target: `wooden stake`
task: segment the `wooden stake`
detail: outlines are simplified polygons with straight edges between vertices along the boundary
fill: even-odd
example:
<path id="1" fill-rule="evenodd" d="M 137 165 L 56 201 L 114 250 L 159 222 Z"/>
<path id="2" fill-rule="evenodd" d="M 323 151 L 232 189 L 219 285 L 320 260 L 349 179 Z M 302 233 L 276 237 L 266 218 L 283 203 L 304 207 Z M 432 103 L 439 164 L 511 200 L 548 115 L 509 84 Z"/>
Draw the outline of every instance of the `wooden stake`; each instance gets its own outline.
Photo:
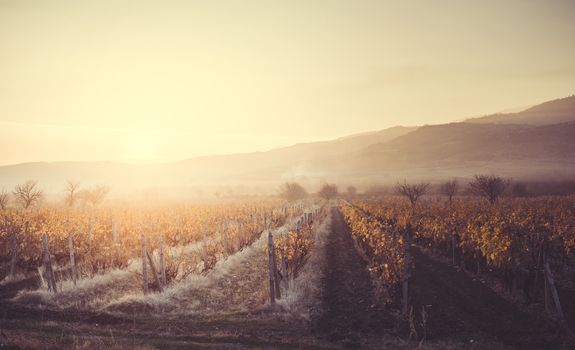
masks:
<path id="1" fill-rule="evenodd" d="M 44 261 L 45 269 L 47 277 L 48 285 L 49 290 L 57 294 L 57 287 L 54 273 L 52 268 L 50 252 L 49 249 L 48 236 L 45 232 L 43 236 L 44 256 Z"/>
<path id="2" fill-rule="evenodd" d="M 152 258 L 148 251 L 146 253 L 152 272 L 153 276 L 155 281 L 158 286 L 160 292 L 162 293 L 163 291 L 163 287 L 158 276 L 156 268 Z"/>
<path id="3" fill-rule="evenodd" d="M 269 262 L 268 266 L 269 278 L 270 305 L 275 305 L 275 271 L 276 267 L 274 264 L 274 250 L 273 237 L 271 231 L 269 231 L 268 236 L 268 254 Z"/>
<path id="4" fill-rule="evenodd" d="M 554 280 L 547 259 L 545 259 L 545 263 L 544 264 L 546 279 L 548 282 L 548 286 L 553 298 L 557 313 L 561 321 L 564 321 L 565 319 L 560 302 L 557 290 L 555 286 Z"/>
<path id="5" fill-rule="evenodd" d="M 456 240 L 455 238 L 455 234 L 452 234 L 452 262 L 453 266 L 456 266 L 455 249 L 455 244 Z"/>
<path id="6" fill-rule="evenodd" d="M 72 274 L 72 277 L 74 285 L 76 285 L 77 277 L 76 265 L 75 260 L 74 250 L 72 234 L 70 232 L 68 235 L 68 243 L 70 262 Z"/>
<path id="7" fill-rule="evenodd" d="M 279 272 L 277 268 L 277 264 L 275 248 L 272 244 L 273 258 L 274 276 L 275 294 L 277 299 L 281 299 L 281 294 L 280 283 Z"/>
<path id="8" fill-rule="evenodd" d="M 167 284 L 166 275 L 164 257 L 164 249 L 163 238 L 161 234 L 159 236 L 160 252 L 159 250 L 160 258 L 160 271 L 162 282 L 164 288 Z"/>
<path id="9" fill-rule="evenodd" d="M 545 268 L 546 258 L 546 254 L 547 253 L 543 252 L 543 263 L 544 283 L 544 300 L 545 310 L 549 313 L 551 308 L 550 306 L 549 289 L 548 280 L 546 277 L 547 274 Z"/>
<path id="10" fill-rule="evenodd" d="M 534 283 L 532 288 L 533 300 L 537 300 L 538 294 L 538 286 L 540 275 L 540 270 L 542 267 L 542 252 L 543 250 L 541 246 L 540 248 L 537 257 L 537 261 L 535 269 L 535 274 Z"/>
<path id="11" fill-rule="evenodd" d="M 411 257 L 410 253 L 411 239 L 411 226 L 412 225 L 408 224 L 404 232 L 404 244 L 403 248 L 404 258 L 403 274 L 402 279 L 402 313 L 405 318 L 408 314 L 408 294 L 409 274 L 409 270 Z"/>
<path id="12" fill-rule="evenodd" d="M 142 247 L 142 265 L 143 285 L 143 289 L 144 295 L 148 295 L 148 286 L 147 265 L 146 261 L 147 257 L 147 252 L 145 236 L 142 233 L 141 237 Z"/>
<path id="13" fill-rule="evenodd" d="M 10 279 L 14 279 L 15 273 L 15 269 L 17 256 L 18 244 L 18 231 L 14 230 L 13 235 L 11 251 L 10 276 Z"/>
<path id="14" fill-rule="evenodd" d="M 282 276 L 282 280 L 284 285 L 284 289 L 287 290 L 289 287 L 289 282 L 287 270 L 287 264 L 285 256 L 285 252 L 283 248 L 281 250 L 281 262 Z"/>

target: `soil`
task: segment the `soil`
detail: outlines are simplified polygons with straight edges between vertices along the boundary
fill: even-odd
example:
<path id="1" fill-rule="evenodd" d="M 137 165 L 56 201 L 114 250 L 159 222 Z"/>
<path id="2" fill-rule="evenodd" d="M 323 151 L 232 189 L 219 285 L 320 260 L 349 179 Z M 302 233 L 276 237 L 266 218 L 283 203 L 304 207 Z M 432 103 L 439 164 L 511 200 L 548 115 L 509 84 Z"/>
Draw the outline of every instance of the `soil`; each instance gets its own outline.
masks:
<path id="1" fill-rule="evenodd" d="M 323 280 L 323 313 L 317 323 L 317 331 L 326 335 L 330 340 L 343 342 L 352 347 L 356 348 L 360 345 L 362 340 L 371 334 L 381 334 L 395 327 L 394 318 L 383 310 L 375 301 L 372 285 L 366 262 L 356 251 L 350 229 L 338 209 L 332 208 L 332 230 L 329 236 L 326 248 L 327 264 L 328 268 Z"/>
<path id="2" fill-rule="evenodd" d="M 414 247 L 413 254 L 415 268 L 411 279 L 410 292 L 416 327 L 419 336 L 425 335 L 428 340 L 455 338 L 468 343 L 482 339 L 492 339 L 518 349 L 550 349 L 573 348 L 567 341 L 568 336 L 563 328 L 544 317 L 520 310 L 516 305 L 501 297 L 479 280 L 475 280 L 469 275 L 445 263 L 434 260 L 418 249 Z M 423 307 L 427 315 L 425 331 L 421 324 Z"/>

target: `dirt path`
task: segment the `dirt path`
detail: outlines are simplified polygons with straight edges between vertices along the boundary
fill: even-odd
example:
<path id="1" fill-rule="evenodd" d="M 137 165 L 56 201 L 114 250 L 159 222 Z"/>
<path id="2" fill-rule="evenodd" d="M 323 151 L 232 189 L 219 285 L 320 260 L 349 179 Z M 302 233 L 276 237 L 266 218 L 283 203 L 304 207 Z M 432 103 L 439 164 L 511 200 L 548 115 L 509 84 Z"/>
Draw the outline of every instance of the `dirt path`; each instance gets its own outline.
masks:
<path id="1" fill-rule="evenodd" d="M 327 264 L 326 274 L 323 278 L 323 313 L 317 323 L 317 330 L 327 335 L 331 341 L 342 341 L 355 348 L 361 345 L 362 336 L 371 333 L 382 334 L 386 328 L 394 328 L 393 320 L 381 309 L 375 306 L 373 302 L 373 293 L 371 281 L 367 269 L 366 263 L 355 250 L 353 240 L 348 226 L 345 222 L 342 215 L 337 208 L 332 208 L 332 228 L 326 248 Z"/>
<path id="2" fill-rule="evenodd" d="M 514 305 L 505 300 L 479 281 L 475 281 L 468 275 L 448 265 L 432 259 L 417 249 L 413 249 L 415 268 L 412 278 L 412 284 L 410 290 L 417 319 L 420 320 L 421 309 L 425 305 L 428 316 L 427 327 L 427 339 L 458 338 L 466 342 L 483 338 L 494 340 L 518 349 L 561 349 L 561 339 L 556 328 L 547 320 L 523 312 Z M 418 333 L 424 333 L 420 327 Z"/>

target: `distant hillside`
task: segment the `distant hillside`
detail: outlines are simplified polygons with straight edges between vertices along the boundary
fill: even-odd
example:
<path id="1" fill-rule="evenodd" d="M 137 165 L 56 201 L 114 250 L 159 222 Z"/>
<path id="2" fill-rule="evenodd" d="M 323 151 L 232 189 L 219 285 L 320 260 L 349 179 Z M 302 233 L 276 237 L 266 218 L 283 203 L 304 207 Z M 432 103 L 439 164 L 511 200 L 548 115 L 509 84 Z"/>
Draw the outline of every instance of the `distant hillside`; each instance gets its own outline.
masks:
<path id="1" fill-rule="evenodd" d="M 485 124 L 489 123 L 498 124 L 514 124 L 543 125 L 556 124 L 575 121 L 575 95 L 568 97 L 546 102 L 532 107 L 520 112 L 514 113 L 504 113 L 469 119 L 464 122 L 477 123 Z"/>
<path id="2" fill-rule="evenodd" d="M 413 132 L 393 140 L 388 143 L 372 145 L 347 159 L 349 169 L 338 169 L 348 175 L 373 181 L 379 177 L 380 181 L 396 181 L 400 179 L 413 179 L 440 180 L 451 177 L 468 177 L 478 173 L 495 173 L 515 178 L 530 179 L 571 179 L 575 177 L 575 122 L 540 126 L 526 125 L 509 125 L 458 123 L 422 127 Z M 332 169 L 338 168 L 331 164 Z"/>
<path id="3" fill-rule="evenodd" d="M 455 123 L 442 125 L 424 126 L 415 131 L 384 144 L 378 144 L 367 147 L 363 153 L 379 153 L 391 164 L 396 163 L 407 165 L 412 162 L 419 165 L 432 163 L 437 164 L 442 163 L 476 161 L 527 160 L 564 160 L 575 161 L 575 122 L 540 126 L 524 125 L 510 125 Z"/>
<path id="4" fill-rule="evenodd" d="M 32 163 L 0 167 L 0 188 L 12 189 L 16 184 L 29 179 L 38 180 L 40 187 L 61 195 L 66 179 L 79 180 L 84 187 L 103 183 L 111 188 L 111 193 L 124 193 L 140 190 L 164 193 L 171 192 L 175 196 L 188 196 L 201 189 L 242 188 L 247 193 L 276 190 L 281 182 L 296 180 L 312 189 L 327 181 L 333 181 L 345 185 L 351 183 L 361 185 L 394 183 L 402 179 L 422 179 L 434 181 L 454 177 L 468 177 L 478 173 L 495 173 L 516 178 L 547 179 L 573 179 L 575 175 L 575 96 L 541 104 L 517 113 L 502 114 L 473 119 L 467 122 L 417 127 L 396 127 L 374 132 L 353 135 L 328 141 L 297 144 L 264 152 L 198 157 L 173 163 L 141 165 L 106 162 L 78 162 Z"/>
<path id="5" fill-rule="evenodd" d="M 355 152 L 375 143 L 384 143 L 392 140 L 396 138 L 407 134 L 417 129 L 417 127 L 409 127 L 398 126 L 373 132 L 362 133 L 339 138 L 334 140 L 319 142 L 297 144 L 293 146 L 276 149 L 268 152 L 278 156 L 301 160 L 302 159 L 312 159 L 326 156 L 330 156 L 345 153 Z"/>
<path id="6" fill-rule="evenodd" d="M 0 187 L 10 188 L 27 179 L 38 180 L 40 187 L 56 190 L 63 189 L 66 179 L 81 180 L 83 185 L 106 184 L 112 187 L 130 190 L 136 188 L 161 187 L 173 187 L 203 185 L 254 184 L 265 186 L 275 186 L 279 182 L 294 178 L 301 179 L 322 177 L 326 174 L 315 166 L 324 159 L 358 151 L 371 144 L 386 142 L 415 130 L 415 127 L 394 127 L 381 131 L 359 134 L 328 141 L 298 144 L 265 152 L 198 157 L 173 163 L 140 165 L 109 162 L 44 162 L 20 164 L 0 167 Z"/>

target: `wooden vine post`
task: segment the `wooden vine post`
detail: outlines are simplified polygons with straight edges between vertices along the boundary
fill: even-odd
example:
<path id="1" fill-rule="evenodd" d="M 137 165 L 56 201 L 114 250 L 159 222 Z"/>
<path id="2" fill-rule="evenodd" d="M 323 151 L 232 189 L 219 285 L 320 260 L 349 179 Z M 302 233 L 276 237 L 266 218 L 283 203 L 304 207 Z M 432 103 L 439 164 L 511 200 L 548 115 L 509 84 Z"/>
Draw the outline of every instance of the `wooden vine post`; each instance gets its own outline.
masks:
<path id="1" fill-rule="evenodd" d="M 549 263 L 547 259 L 547 255 L 545 253 L 544 258 L 544 270 L 546 285 L 547 286 L 546 291 L 546 306 L 548 309 L 548 290 L 548 289 L 551 293 L 557 314 L 560 320 L 564 322 L 565 320 L 558 294 L 554 281 L 551 270 L 550 271 Z"/>
<path id="2" fill-rule="evenodd" d="M 144 295 L 148 295 L 148 284 L 147 267 L 146 258 L 147 260 L 147 255 L 146 240 L 144 234 L 141 235 L 142 253 L 142 266 L 143 286 L 143 291 Z"/>
<path id="3" fill-rule="evenodd" d="M 538 296 L 538 293 L 539 289 L 537 288 L 539 285 L 540 273 L 541 275 L 540 270 L 542 270 L 543 262 L 543 244 L 541 244 L 537 257 L 537 261 L 535 271 L 535 277 L 532 289 L 533 299 L 536 300 Z"/>
<path id="4" fill-rule="evenodd" d="M 48 235 L 44 232 L 43 239 L 43 256 L 44 264 L 47 280 L 49 290 L 57 294 L 57 287 L 54 273 L 52 268 L 50 252 L 49 250 Z"/>
<path id="5" fill-rule="evenodd" d="M 408 223 L 406 228 L 404 232 L 403 253 L 404 257 L 404 261 L 402 277 L 402 312 L 403 316 L 407 316 L 408 312 L 408 293 L 409 271 L 411 259 L 410 249 L 411 243 L 411 224 Z"/>
<path id="6" fill-rule="evenodd" d="M 10 275 L 9 273 L 10 279 L 14 279 L 15 273 L 15 269 L 17 256 L 18 242 L 18 230 L 14 230 L 13 233 L 12 243 L 11 252 Z"/>
<path id="7" fill-rule="evenodd" d="M 275 248 L 272 243 L 272 249 L 273 269 L 274 279 L 275 293 L 276 299 L 280 299 L 281 297 L 280 282 L 279 272 L 277 268 L 277 262 L 276 257 Z"/>
<path id="8" fill-rule="evenodd" d="M 549 285 L 549 281 L 547 277 L 547 273 L 545 268 L 546 260 L 546 254 L 547 253 L 543 252 L 542 263 L 543 270 L 544 288 L 544 303 L 545 309 L 548 313 L 549 312 L 551 311 L 550 300 L 549 292 L 550 288 Z"/>
<path id="9" fill-rule="evenodd" d="M 451 244 L 452 252 L 452 265 L 455 266 L 456 266 L 456 256 L 455 252 L 456 240 L 456 234 L 454 233 L 452 233 L 451 241 L 452 240 Z"/>
<path id="10" fill-rule="evenodd" d="M 113 241 L 114 253 L 112 257 L 112 264 L 114 264 L 118 263 L 119 266 L 120 256 L 119 231 L 118 222 L 113 218 L 112 221 L 112 233 Z"/>
<path id="11" fill-rule="evenodd" d="M 275 263 L 275 258 L 273 238 L 271 231 L 268 231 L 268 249 L 269 265 L 268 263 L 269 281 L 270 303 L 272 305 L 276 304 L 275 303 L 275 272 L 276 268 Z"/>
<path id="12" fill-rule="evenodd" d="M 285 250 L 283 247 L 281 250 L 281 268 L 282 280 L 284 287 L 285 290 L 289 289 L 289 282 L 287 270 L 287 264 L 285 256 Z"/>
<path id="13" fill-rule="evenodd" d="M 167 284 L 165 267 L 164 252 L 163 236 L 159 233 L 159 244 L 160 248 L 159 252 L 160 258 L 160 271 L 162 283 L 162 284 L 164 288 Z"/>
<path id="14" fill-rule="evenodd" d="M 72 235 L 70 232 L 68 235 L 68 243 L 69 253 L 71 272 L 74 285 L 76 285 L 77 279 L 77 272 L 76 268 L 75 257 L 73 241 Z"/>
<path id="15" fill-rule="evenodd" d="M 147 258 L 151 268 L 154 279 L 157 285 L 160 292 L 163 292 L 163 287 L 158 276 L 157 269 L 156 271 L 155 265 L 153 261 L 152 256 L 148 253 L 150 252 L 146 252 Z"/>

